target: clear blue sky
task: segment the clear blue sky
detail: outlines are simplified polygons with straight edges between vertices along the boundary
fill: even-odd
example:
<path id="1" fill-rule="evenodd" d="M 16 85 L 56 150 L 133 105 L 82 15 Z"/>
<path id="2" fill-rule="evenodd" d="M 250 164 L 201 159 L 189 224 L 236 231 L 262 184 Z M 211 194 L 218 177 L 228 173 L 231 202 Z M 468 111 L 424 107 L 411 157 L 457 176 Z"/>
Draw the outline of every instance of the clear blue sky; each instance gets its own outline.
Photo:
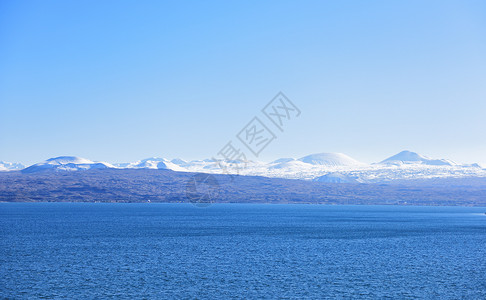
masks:
<path id="1" fill-rule="evenodd" d="M 376 162 L 405 149 L 434 157 L 447 158 L 462 162 L 486 162 L 486 1 L 135 1 L 24 1 L 2 0 L 0 4 L 0 160 L 30 163 L 61 155 L 74 155 L 109 162 L 133 161 L 152 156 L 192 159 L 211 157 L 245 125 L 279 91 L 283 91 L 302 111 L 300 118 L 295 120 L 262 153 L 261 160 L 269 160 L 280 157 L 296 157 L 319 152 L 342 152 L 364 162 Z"/>

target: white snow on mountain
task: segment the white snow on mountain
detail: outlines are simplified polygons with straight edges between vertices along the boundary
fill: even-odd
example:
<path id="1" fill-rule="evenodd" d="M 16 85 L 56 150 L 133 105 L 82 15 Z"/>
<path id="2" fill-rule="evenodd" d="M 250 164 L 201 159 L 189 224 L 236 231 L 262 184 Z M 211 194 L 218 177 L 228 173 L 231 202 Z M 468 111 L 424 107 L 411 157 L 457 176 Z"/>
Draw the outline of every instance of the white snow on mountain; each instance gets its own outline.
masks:
<path id="1" fill-rule="evenodd" d="M 476 163 L 472 163 L 474 164 L 464 164 L 461 166 L 466 167 L 470 167 L 475 168 L 486 169 L 486 166 L 482 164 Z"/>
<path id="2" fill-rule="evenodd" d="M 170 162 L 183 168 L 189 166 L 190 164 L 190 163 L 184 160 L 179 158 L 174 158 L 176 159 L 172 159 Z"/>
<path id="3" fill-rule="evenodd" d="M 130 163 L 113 163 L 113 165 L 115 168 L 119 168 L 122 169 L 126 168 L 132 164 Z"/>
<path id="4" fill-rule="evenodd" d="M 467 165 L 460 165 L 446 159 L 431 159 L 415 153 L 407 151 L 399 153 L 382 163 L 368 165 L 360 162 L 344 154 L 334 153 L 313 154 L 299 159 L 287 158 L 278 159 L 270 163 L 256 162 L 252 161 L 238 164 L 223 163 L 223 168 L 217 163 L 210 160 L 187 162 L 186 171 L 226 174 L 234 174 L 271 177 L 294 179 L 315 180 L 329 182 L 361 182 L 366 183 L 389 182 L 394 180 L 403 179 L 481 176 L 486 176 L 486 170 L 477 164 Z"/>
<path id="5" fill-rule="evenodd" d="M 298 160 L 310 164 L 314 165 L 318 165 L 330 167 L 351 166 L 361 166 L 366 165 L 344 154 L 340 153 L 320 153 L 318 154 L 314 154 L 303 157 Z"/>
<path id="6" fill-rule="evenodd" d="M 273 161 L 269 164 L 276 164 L 285 163 L 293 161 L 295 161 L 295 159 L 293 158 L 281 158 L 279 159 L 278 159 L 274 161 Z"/>
<path id="7" fill-rule="evenodd" d="M 24 165 L 19 163 L 15 163 L 0 161 L 0 171 L 12 171 L 24 169 L 25 167 Z"/>
<path id="8" fill-rule="evenodd" d="M 52 158 L 45 161 L 28 167 L 22 170 L 23 173 L 34 173 L 44 171 L 77 171 L 86 170 L 101 169 L 114 168 L 114 166 L 110 164 L 103 162 L 96 162 L 86 159 L 78 157 L 72 156 L 62 156 L 60 157 Z"/>
<path id="9" fill-rule="evenodd" d="M 358 183 L 360 182 L 356 179 L 347 175 L 337 172 L 332 172 L 316 178 L 315 181 L 333 183 Z"/>
<path id="10" fill-rule="evenodd" d="M 186 162 L 185 169 L 190 172 L 201 172 L 223 174 L 234 174 L 283 178 L 304 179 L 312 179 L 330 172 L 341 171 L 348 171 L 370 167 L 346 155 L 338 153 L 321 153 L 307 156 L 297 160 L 292 158 L 282 158 L 268 163 L 253 161 L 240 162 L 234 161 L 223 161 L 201 160 Z"/>
<path id="11" fill-rule="evenodd" d="M 403 151 L 379 163 L 369 165 L 358 161 L 346 155 L 339 153 L 324 153 L 308 155 L 299 159 L 287 158 L 278 159 L 269 163 L 254 161 L 215 161 L 211 159 L 187 161 L 178 158 L 170 160 L 163 158 L 153 157 L 130 163 L 121 163 L 113 165 L 103 162 L 94 162 L 87 159 L 69 156 L 56 157 L 21 170 L 25 173 L 39 172 L 44 170 L 69 171 L 114 168 L 125 169 L 167 169 L 175 171 L 210 173 L 219 174 L 234 174 L 293 179 L 314 180 L 324 182 L 377 183 L 405 179 L 419 179 L 453 177 L 486 177 L 486 168 L 478 164 L 467 164 L 462 165 L 445 159 L 434 159 L 409 151 Z M 13 170 L 21 168 L 21 164 L 0 163 L 0 170 Z"/>
<path id="12" fill-rule="evenodd" d="M 138 169 L 168 169 L 176 171 L 186 171 L 184 168 L 164 158 L 152 157 L 153 158 L 149 158 L 138 161 L 133 163 L 126 164 L 121 168 Z"/>
<path id="13" fill-rule="evenodd" d="M 291 170 L 289 169 L 300 170 L 298 169 L 302 170 L 311 167 L 310 165 L 304 162 L 297 160 L 292 160 L 290 161 L 286 161 L 278 163 L 272 164 L 272 163 L 267 167 L 270 169 L 284 169 Z"/>
<path id="14" fill-rule="evenodd" d="M 414 152 L 408 151 L 406 150 L 388 158 L 378 164 L 391 165 L 416 164 L 419 164 L 435 166 L 453 166 L 458 164 L 450 160 L 442 159 L 432 159 Z"/>

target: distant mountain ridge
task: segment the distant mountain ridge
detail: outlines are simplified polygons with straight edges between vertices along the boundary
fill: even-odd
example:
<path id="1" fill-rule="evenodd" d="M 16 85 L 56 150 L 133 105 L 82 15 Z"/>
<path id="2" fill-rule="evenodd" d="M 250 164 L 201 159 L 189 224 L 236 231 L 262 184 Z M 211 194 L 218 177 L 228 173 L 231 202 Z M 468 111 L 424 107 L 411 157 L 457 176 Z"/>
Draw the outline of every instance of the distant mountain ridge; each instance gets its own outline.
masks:
<path id="1" fill-rule="evenodd" d="M 208 203 L 278 203 L 350 204 L 409 205 L 443 205 L 486 206 L 486 178 L 463 178 L 436 179 L 432 181 L 405 181 L 395 184 L 341 183 L 340 179 L 347 179 L 338 174 L 330 175 L 336 180 L 323 182 L 252 176 L 235 176 L 215 174 L 211 176 L 219 184 L 218 193 L 211 197 Z M 103 170 L 91 170 L 76 172 L 41 172 L 34 175 L 17 172 L 0 172 L 0 202 L 104 202 L 108 203 L 117 202 L 122 203 L 131 202 L 145 203 L 149 202 L 194 203 L 187 195 L 187 184 L 194 180 L 194 173 L 178 172 L 167 170 L 141 169 L 109 169 Z"/>
<path id="2" fill-rule="evenodd" d="M 76 171 L 98 169 L 102 169 L 115 168 L 114 166 L 108 163 L 104 162 L 94 162 L 90 160 L 83 158 L 72 156 L 59 156 L 61 157 L 50 158 L 43 162 L 35 164 L 26 168 L 21 171 L 23 173 L 35 173 L 43 171 Z"/>
<path id="3" fill-rule="evenodd" d="M 319 154 L 314 154 L 303 157 L 298 160 L 308 164 L 317 165 L 321 165 L 334 167 L 339 166 L 362 166 L 367 164 L 358 161 L 344 154 L 340 153 L 317 153 Z"/>
<path id="4" fill-rule="evenodd" d="M 186 171 L 184 168 L 177 164 L 164 158 L 152 157 L 150 158 L 144 159 L 133 163 L 129 163 L 123 168 L 144 169 L 170 169 L 176 171 Z M 181 160 L 177 161 L 181 164 L 185 162 Z"/>
<path id="5" fill-rule="evenodd" d="M 25 167 L 23 164 L 19 163 L 15 163 L 0 161 L 0 171 L 11 171 L 24 169 Z"/>
<path id="6" fill-rule="evenodd" d="M 360 182 L 356 179 L 351 177 L 337 172 L 333 172 L 333 173 L 326 174 L 322 176 L 316 178 L 315 181 L 321 182 L 334 183 L 358 183 Z"/>
<path id="7" fill-rule="evenodd" d="M 97 162 L 74 156 L 62 156 L 49 159 L 23 169 L 20 164 L 4 163 L 0 165 L 0 170 L 19 170 L 23 173 L 52 172 L 114 169 L 151 169 L 221 174 L 233 174 L 279 178 L 312 180 L 337 183 L 350 182 L 354 183 L 358 182 L 367 183 L 386 182 L 394 180 L 429 178 L 462 177 L 486 177 L 486 170 L 479 164 L 462 165 L 446 159 L 434 159 L 409 151 L 403 151 L 378 163 L 372 164 L 366 164 L 341 153 L 320 153 L 308 155 L 298 159 L 290 158 L 283 158 L 267 163 L 255 161 L 239 162 L 235 161 L 217 162 L 210 159 L 188 161 L 178 158 L 170 160 L 158 157 L 152 157 L 130 163 L 122 163 L 112 164 L 104 162 Z"/>
<path id="8" fill-rule="evenodd" d="M 401 165 L 402 164 L 419 164 L 435 166 L 453 166 L 458 164 L 450 160 L 444 159 L 432 159 L 414 152 L 409 151 L 405 150 L 380 162 L 379 164 Z"/>

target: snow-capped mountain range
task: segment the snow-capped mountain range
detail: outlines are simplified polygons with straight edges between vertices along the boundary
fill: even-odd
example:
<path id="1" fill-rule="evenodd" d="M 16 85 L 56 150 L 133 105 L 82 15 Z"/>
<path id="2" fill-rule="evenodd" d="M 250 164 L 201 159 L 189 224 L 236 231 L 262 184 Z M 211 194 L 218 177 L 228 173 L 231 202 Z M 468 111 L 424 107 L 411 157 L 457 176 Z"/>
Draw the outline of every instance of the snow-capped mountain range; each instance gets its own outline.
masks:
<path id="1" fill-rule="evenodd" d="M 180 165 L 185 162 L 182 160 L 173 160 L 179 162 L 180 164 L 177 164 L 168 160 L 164 158 L 152 157 L 135 162 L 131 163 L 119 163 L 114 165 L 118 168 L 143 169 L 168 169 L 176 171 L 188 171 Z"/>
<path id="2" fill-rule="evenodd" d="M 74 171 L 85 170 L 100 169 L 115 168 L 115 166 L 105 162 L 94 162 L 90 160 L 82 158 L 71 156 L 62 156 L 60 157 L 52 158 L 40 163 L 35 164 L 26 168 L 21 171 L 24 173 L 34 173 L 42 171 Z"/>
<path id="3" fill-rule="evenodd" d="M 414 152 L 403 151 L 378 163 L 366 164 L 358 161 L 344 154 L 338 153 L 322 153 L 309 155 L 298 159 L 290 158 L 282 158 L 269 163 L 253 161 L 242 162 L 238 161 L 214 161 L 210 159 L 187 161 L 178 158 L 170 160 L 163 158 L 153 157 L 130 163 L 123 163 L 111 164 L 104 162 L 97 162 L 82 158 L 71 156 L 65 156 L 52 158 L 25 168 L 20 164 L 0 162 L 0 171 L 19 170 L 23 173 L 35 173 L 45 171 L 73 171 L 114 168 L 121 169 L 167 169 L 175 171 L 260 176 L 282 178 L 311 180 L 327 182 L 352 183 L 372 183 L 385 182 L 402 179 L 416 179 L 450 177 L 486 177 L 486 169 L 478 164 L 466 165 L 443 159 L 432 159 Z"/>
<path id="4" fill-rule="evenodd" d="M 453 166 L 458 164 L 450 160 L 444 159 L 433 159 L 426 157 L 414 152 L 407 151 L 403 151 L 399 153 L 382 161 L 378 164 L 389 165 L 417 164 L 435 166 Z"/>
<path id="5" fill-rule="evenodd" d="M 0 171 L 7 171 L 20 170 L 25 168 L 26 167 L 22 164 L 18 163 L 12 163 L 8 162 L 0 161 Z"/>

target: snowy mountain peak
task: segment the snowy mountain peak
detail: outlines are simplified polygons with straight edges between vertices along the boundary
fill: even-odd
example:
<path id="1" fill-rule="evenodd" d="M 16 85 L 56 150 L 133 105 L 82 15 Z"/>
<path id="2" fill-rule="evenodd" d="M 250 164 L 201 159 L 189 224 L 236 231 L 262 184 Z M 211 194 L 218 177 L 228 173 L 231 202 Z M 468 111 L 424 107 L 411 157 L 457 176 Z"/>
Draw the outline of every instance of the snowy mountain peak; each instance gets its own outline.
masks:
<path id="1" fill-rule="evenodd" d="M 380 162 L 379 164 L 391 165 L 414 164 L 419 164 L 435 166 L 453 166 L 458 164 L 450 160 L 442 159 L 432 159 L 414 152 L 409 151 L 405 150 Z"/>
<path id="2" fill-rule="evenodd" d="M 154 157 L 150 157 L 152 158 L 148 158 L 132 163 L 131 163 L 124 165 L 124 168 L 143 169 L 168 169 L 176 171 L 185 171 L 187 170 L 177 164 L 168 160 L 164 158 Z"/>
<path id="3" fill-rule="evenodd" d="M 24 168 L 25 168 L 25 166 L 19 163 L 15 163 L 0 161 L 0 171 L 11 171 L 20 170 Z"/>
<path id="4" fill-rule="evenodd" d="M 314 154 L 303 157 L 298 160 L 312 165 L 317 165 L 333 167 L 346 166 L 364 166 L 365 164 L 358 161 L 344 154 L 340 153 L 317 153 L 319 154 Z"/>
<path id="5" fill-rule="evenodd" d="M 51 158 L 43 162 L 33 165 L 22 170 L 23 173 L 34 173 L 42 171 L 77 171 L 84 170 L 101 169 L 114 168 L 114 166 L 110 164 L 103 162 L 94 162 L 90 160 L 83 158 L 72 156 L 61 156 L 59 157 Z"/>
<path id="6" fill-rule="evenodd" d="M 405 150 L 387 159 L 388 160 L 394 160 L 413 161 L 419 161 L 425 158 L 425 157 L 415 152 L 409 151 L 410 150 Z"/>
<path id="7" fill-rule="evenodd" d="M 269 164 L 274 164 L 287 163 L 293 161 L 295 161 L 295 159 L 291 158 L 281 158 L 279 159 L 278 159 L 274 161 L 273 161 Z"/>
<path id="8" fill-rule="evenodd" d="M 357 182 L 368 183 L 387 182 L 399 179 L 403 180 L 424 178 L 455 177 L 486 177 L 486 167 L 479 164 L 466 164 L 460 165 L 446 159 L 432 159 L 411 151 L 403 151 L 379 163 L 370 165 L 362 163 L 344 154 L 338 153 L 321 153 L 309 155 L 299 159 L 289 158 L 281 158 L 269 163 L 254 161 L 241 162 L 233 161 L 217 162 L 212 159 L 185 161 L 181 159 L 168 160 L 160 157 L 152 157 L 130 163 L 124 163 L 116 164 L 116 168 L 123 169 L 166 169 L 175 171 L 246 175 L 296 179 L 316 180 L 322 182 L 345 183 Z M 104 162 L 97 162 L 74 156 L 62 156 L 52 158 L 22 170 L 23 166 L 19 164 L 0 162 L 0 171 L 21 170 L 22 173 L 33 173 L 43 171 L 76 171 L 115 168 L 114 166 Z"/>
<path id="9" fill-rule="evenodd" d="M 314 181 L 332 183 L 357 183 L 360 182 L 356 179 L 352 177 L 342 174 L 338 172 L 332 172 L 316 178 Z"/>
<path id="10" fill-rule="evenodd" d="M 176 159 L 172 159 L 171 162 L 179 165 L 185 164 L 189 163 L 188 162 L 184 160 L 179 158 L 174 158 Z"/>
<path id="11" fill-rule="evenodd" d="M 46 160 L 46 162 L 48 162 L 51 164 L 57 164 L 59 165 L 72 163 L 75 164 L 90 164 L 95 163 L 92 161 L 84 158 L 72 156 L 61 156 L 59 157 L 51 158 Z"/>
<path id="12" fill-rule="evenodd" d="M 170 162 L 175 165 L 183 168 L 189 167 L 191 165 L 188 161 L 178 158 L 174 158 L 176 159 L 172 159 Z"/>

